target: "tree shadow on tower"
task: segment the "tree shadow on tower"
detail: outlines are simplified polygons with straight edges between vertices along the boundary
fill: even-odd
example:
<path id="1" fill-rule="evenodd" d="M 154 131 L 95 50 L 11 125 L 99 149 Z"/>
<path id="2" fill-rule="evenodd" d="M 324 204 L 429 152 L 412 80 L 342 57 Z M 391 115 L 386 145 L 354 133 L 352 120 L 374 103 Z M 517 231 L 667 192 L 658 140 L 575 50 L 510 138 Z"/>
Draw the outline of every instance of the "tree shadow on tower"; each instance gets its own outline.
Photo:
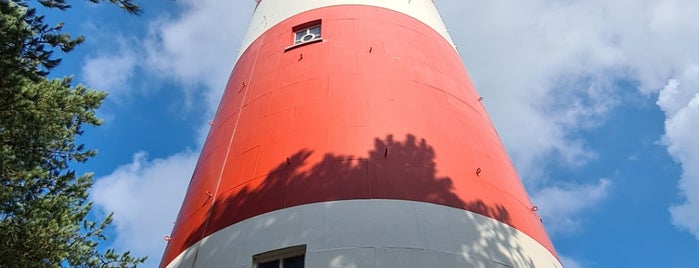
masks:
<path id="1" fill-rule="evenodd" d="M 251 263 L 251 256 L 275 248 L 260 248 L 254 237 L 259 234 L 274 233 L 275 246 L 280 247 L 320 242 L 328 235 L 329 223 L 321 217 L 339 207 L 336 201 L 349 200 L 400 200 L 417 202 L 415 216 L 419 223 L 414 231 L 429 235 L 431 231 L 445 236 L 442 242 L 424 236 L 408 246 L 372 244 L 370 237 L 364 242 L 333 243 L 333 247 L 352 247 L 373 248 L 369 255 L 378 260 L 384 260 L 382 267 L 423 267 L 428 264 L 419 259 L 408 263 L 391 263 L 395 254 L 407 254 L 404 259 L 418 258 L 428 250 L 437 250 L 446 257 L 443 265 L 455 264 L 460 267 L 534 267 L 534 263 L 525 251 L 515 240 L 519 239 L 516 231 L 506 225 L 512 225 L 510 214 L 503 205 L 488 205 L 483 200 L 470 198 L 457 193 L 453 183 L 460 178 L 437 177 L 436 151 L 423 139 L 418 139 L 413 135 L 407 135 L 403 141 L 395 140 L 393 135 L 387 135 L 385 139 L 376 138 L 372 148 L 366 156 L 357 156 L 328 153 L 319 161 L 311 162 L 312 150 L 300 150 L 285 159 L 280 159 L 280 163 L 266 174 L 227 189 L 219 189 L 207 223 L 199 227 L 187 237 L 173 237 L 173 239 L 186 239 L 185 244 L 191 246 L 204 237 L 234 224 L 240 229 L 222 240 L 212 240 L 199 245 L 200 250 L 188 252 L 194 260 L 193 267 L 204 267 L 216 264 L 207 261 L 227 254 L 237 267 Z M 300 208 L 304 205 L 330 201 L 323 211 L 308 212 L 304 217 L 320 216 L 315 223 L 311 220 L 307 230 L 297 232 L 284 226 L 309 218 L 298 219 L 299 215 L 282 218 L 265 213 L 287 208 Z M 373 266 L 380 262 L 367 262 L 355 256 L 334 255 L 328 253 L 328 262 L 321 266 L 332 267 L 330 260 L 340 257 L 348 264 L 353 264 L 357 267 Z M 421 209 L 434 216 L 427 219 L 420 218 Z M 389 233 L 394 226 L 374 226 Z M 389 211 L 385 215 L 377 214 L 370 217 L 391 217 Z M 457 208 L 477 213 L 477 215 L 449 208 Z M 291 230 L 285 234 L 278 231 L 285 229 Z M 505 225 L 487 219 L 496 219 Z M 383 222 L 381 218 L 371 222 Z M 440 215 L 437 210 L 446 212 Z"/>

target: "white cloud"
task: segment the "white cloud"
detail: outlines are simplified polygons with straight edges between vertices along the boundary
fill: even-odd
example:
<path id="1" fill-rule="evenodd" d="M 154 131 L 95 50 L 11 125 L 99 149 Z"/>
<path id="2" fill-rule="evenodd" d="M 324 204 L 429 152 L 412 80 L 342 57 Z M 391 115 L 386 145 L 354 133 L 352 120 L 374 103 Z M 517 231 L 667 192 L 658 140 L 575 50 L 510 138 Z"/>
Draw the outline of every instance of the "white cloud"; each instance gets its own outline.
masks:
<path id="1" fill-rule="evenodd" d="M 445 19 L 478 88 L 518 169 L 532 191 L 549 185 L 540 172 L 542 162 L 555 161 L 576 165 L 581 164 L 595 156 L 595 152 L 585 146 L 585 141 L 573 137 L 576 132 L 603 120 L 606 113 L 622 100 L 618 98 L 621 89 L 614 85 L 614 81 L 623 80 L 637 82 L 639 92 L 647 96 L 658 94 L 658 105 L 666 114 L 666 132 L 663 139 L 670 153 L 682 166 L 683 170 L 678 189 L 685 202 L 671 208 L 674 223 L 699 237 L 699 170 L 699 141 L 696 137 L 699 130 L 699 112 L 696 104 L 699 86 L 699 21 L 695 14 L 699 13 L 699 2 L 691 0 L 642 1 L 628 0 L 584 0 L 561 1 L 545 0 L 523 1 L 502 0 L 484 1 L 439 2 Z"/>
<path id="2" fill-rule="evenodd" d="M 245 3 L 223 0 L 190 1 L 178 2 L 185 11 L 174 17 L 161 17 L 152 22 L 144 42 L 135 40 L 116 42 L 119 48 L 86 58 L 82 71 L 86 82 L 93 87 L 109 89 L 111 94 L 118 98 L 128 96 L 138 87 L 127 86 L 137 70 L 153 78 L 175 81 L 184 91 L 187 105 L 204 105 L 207 118 L 214 112 L 238 52 L 236 48 L 241 41 L 255 2 Z M 149 255 L 146 267 L 156 267 L 165 246 L 162 236 L 169 234 L 185 193 L 187 183 L 192 174 L 198 153 L 185 151 L 168 157 L 149 161 L 145 153 L 135 153 L 133 162 L 119 167 L 110 174 L 98 179 L 91 192 L 91 197 L 97 209 L 115 212 L 114 223 L 117 235 L 113 246 L 132 251 L 136 256 Z M 202 141 L 209 129 L 204 118 L 197 139 Z"/>
<path id="3" fill-rule="evenodd" d="M 136 71 L 142 71 L 152 79 L 158 79 L 176 82 L 185 95 L 184 101 L 189 108 L 196 104 L 204 107 L 207 114 L 212 114 L 216 108 L 228 77 L 238 54 L 238 49 L 246 29 L 254 8 L 254 1 L 246 2 L 239 2 L 223 0 L 187 0 L 176 2 L 184 11 L 173 16 L 161 15 L 148 22 L 148 29 L 143 38 L 117 38 L 115 50 L 107 50 L 95 55 L 87 57 L 82 69 L 86 82 L 94 87 L 108 89 L 114 95 L 125 95 L 139 88 L 126 86 Z M 115 36 L 102 34 L 94 25 L 88 24 L 98 38 L 111 41 Z"/>
<path id="4" fill-rule="evenodd" d="M 191 176 L 198 156 L 197 152 L 186 151 L 163 159 L 148 160 L 146 153 L 140 152 L 134 155 L 132 163 L 121 166 L 108 175 L 97 179 L 91 191 L 90 196 L 97 208 L 106 212 L 114 212 L 114 219 L 113 223 L 117 232 L 113 246 L 125 250 L 130 250 L 137 256 L 149 255 L 146 267 L 155 267 L 159 261 L 166 244 L 162 236 L 170 234 L 178 210 L 184 197 L 187 184 Z"/>
<path id="5" fill-rule="evenodd" d="M 580 215 L 585 211 L 595 207 L 605 200 L 609 193 L 609 189 L 612 183 L 607 179 L 600 179 L 597 184 L 564 184 L 546 187 L 538 191 L 532 195 L 532 200 L 539 208 L 539 213 L 542 218 L 545 225 L 550 232 L 554 233 L 571 232 L 579 230 L 581 223 Z"/>
<path id="6" fill-rule="evenodd" d="M 148 36 L 143 44 L 147 53 L 145 58 L 150 70 L 162 78 L 175 80 L 186 89 L 188 104 L 196 103 L 205 105 L 209 113 L 214 113 L 228 77 L 238 54 L 238 48 L 241 42 L 254 8 L 254 1 L 206 0 L 187 0 L 180 3 L 186 11 L 173 18 L 161 18 L 151 23 Z M 195 92 L 203 84 L 205 91 L 199 93 Z M 196 100 L 202 97 L 206 98 L 203 103 Z"/>
<path id="7" fill-rule="evenodd" d="M 154 20 L 149 27 L 149 32 L 145 41 L 141 44 L 144 48 L 145 53 L 144 58 L 147 68 L 158 78 L 174 81 L 184 90 L 185 96 L 184 102 L 187 106 L 198 105 L 205 107 L 205 112 L 201 123 L 197 130 L 195 139 L 198 145 L 202 146 L 210 128 L 208 124 L 217 108 L 227 81 L 239 52 L 239 47 L 254 9 L 254 1 L 239 2 L 226 0 L 188 0 L 179 2 L 185 11 L 177 16 L 173 17 L 164 17 Z"/>
<path id="8" fill-rule="evenodd" d="M 118 98 L 129 93 L 129 81 L 136 67 L 137 62 L 134 55 L 126 51 L 119 55 L 100 55 L 88 58 L 82 68 L 82 74 L 87 85 L 94 88 L 108 91 L 112 97 Z"/>
<path id="9" fill-rule="evenodd" d="M 151 77 L 174 81 L 185 91 L 185 102 L 189 105 L 204 105 L 206 113 L 195 139 L 202 142 L 210 127 L 206 123 L 217 107 L 221 95 L 238 53 L 237 48 L 241 41 L 254 6 L 254 2 L 245 3 L 225 0 L 207 0 L 203 1 L 187 0 L 179 3 L 185 11 L 174 17 L 161 17 L 151 22 L 146 39 L 141 43 L 132 44 L 140 54 L 133 54 L 131 65 L 137 65 Z M 92 191 L 92 197 L 98 209 L 115 212 L 114 221 L 118 235 L 114 245 L 119 248 L 131 250 L 135 255 L 150 255 L 145 267 L 155 267 L 160 260 L 165 244 L 162 237 L 169 234 L 185 193 L 187 183 L 191 177 L 198 153 L 185 151 L 166 158 L 149 161 L 144 153 L 135 153 L 133 162 L 118 168 L 111 174 L 98 179 Z M 98 63 L 105 68 L 114 63 L 102 59 L 118 59 L 131 54 L 120 51 L 117 55 L 104 54 L 89 60 L 83 69 L 86 70 Z M 129 78 L 135 71 L 134 67 L 113 70 L 112 76 Z"/>
<path id="10" fill-rule="evenodd" d="M 684 198 L 684 203 L 670 207 L 673 223 L 677 226 L 690 232 L 699 240 L 699 167 L 696 163 L 699 163 L 699 126 L 699 65 L 686 70 L 679 78 L 670 80 L 666 86 L 660 93 L 658 104 L 665 112 L 667 117 L 665 124 L 666 133 L 663 138 L 663 143 L 668 146 L 668 151 L 682 166 L 683 171 L 679 183 L 680 195 Z"/>
<path id="11" fill-rule="evenodd" d="M 591 0 L 554 1 L 550 0 L 518 1 L 506 0 L 480 1 L 439 2 L 438 4 L 479 91 L 485 98 L 485 103 L 518 169 L 530 186 L 536 187 L 546 184 L 539 181 L 542 160 L 556 161 L 569 165 L 578 166 L 595 157 L 595 152 L 587 147 L 584 140 L 574 137 L 577 131 L 594 126 L 603 121 L 607 112 L 620 102 L 619 90 L 614 83 L 620 79 L 638 82 L 640 92 L 647 94 L 658 92 L 673 74 L 699 61 L 699 22 L 693 14 L 699 13 L 699 2 L 690 0 L 646 1 L 624 0 L 615 1 Z"/>
<path id="12" fill-rule="evenodd" d="M 590 4 L 585 1 L 512 1 L 497 0 L 485 2 L 479 1 L 442 2 L 440 6 L 453 37 L 479 91 L 485 98 L 485 103 L 520 173 L 531 183 L 539 176 L 542 160 L 556 160 L 558 164 L 578 166 L 595 157 L 595 153 L 585 146 L 585 141 L 571 137 L 578 130 L 595 126 L 618 101 L 610 82 L 621 72 L 617 65 L 623 58 L 623 54 L 614 43 L 614 34 L 610 32 L 603 17 L 605 4 Z"/>

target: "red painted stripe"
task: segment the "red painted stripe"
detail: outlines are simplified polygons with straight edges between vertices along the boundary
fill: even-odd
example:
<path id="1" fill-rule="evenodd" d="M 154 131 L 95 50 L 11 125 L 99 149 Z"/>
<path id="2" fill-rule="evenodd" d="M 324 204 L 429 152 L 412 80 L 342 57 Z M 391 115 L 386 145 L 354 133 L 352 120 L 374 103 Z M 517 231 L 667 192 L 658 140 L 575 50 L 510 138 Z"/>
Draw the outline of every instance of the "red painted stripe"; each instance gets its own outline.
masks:
<path id="1" fill-rule="evenodd" d="M 240 58 L 232 74 L 198 164 L 162 262 L 166 264 L 203 237 L 245 219 L 282 208 L 324 201 L 358 199 L 396 199 L 426 202 L 469 210 L 504 222 L 531 236 L 556 255 L 554 250 L 498 137 L 458 55 L 444 38 L 425 24 L 398 12 L 367 6 L 335 6 L 305 12 L 276 25 L 256 40 Z M 284 51 L 293 41 L 292 26 L 322 18 L 323 41 Z"/>

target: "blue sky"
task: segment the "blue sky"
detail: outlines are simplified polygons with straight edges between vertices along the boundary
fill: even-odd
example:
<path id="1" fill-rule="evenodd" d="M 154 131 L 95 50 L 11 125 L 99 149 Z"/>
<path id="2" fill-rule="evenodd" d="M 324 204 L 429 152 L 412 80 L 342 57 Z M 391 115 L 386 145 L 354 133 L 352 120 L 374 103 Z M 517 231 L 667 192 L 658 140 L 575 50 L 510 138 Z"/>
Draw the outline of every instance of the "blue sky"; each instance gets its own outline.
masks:
<path id="1" fill-rule="evenodd" d="M 699 5 L 695 0 L 590 0 L 468 1 L 436 1 L 446 24 L 498 130 L 562 258 L 567 267 L 697 267 L 699 260 L 699 134 L 699 87 Z M 255 1 L 205 0 L 143 1 L 144 14 L 136 18 L 108 5 L 94 5 L 77 1 L 69 12 L 50 12 L 49 20 L 66 22 L 66 31 L 87 36 L 87 42 L 68 55 L 52 76 L 74 75 L 76 82 L 107 90 L 111 94 L 98 113 L 106 120 L 104 126 L 88 130 L 81 141 L 99 149 L 99 155 L 78 169 L 94 172 L 97 180 L 91 196 L 99 211 L 115 211 L 113 246 L 151 256 L 147 267 L 156 267 L 165 245 L 162 237 L 170 231 L 212 115 L 232 67 Z"/>

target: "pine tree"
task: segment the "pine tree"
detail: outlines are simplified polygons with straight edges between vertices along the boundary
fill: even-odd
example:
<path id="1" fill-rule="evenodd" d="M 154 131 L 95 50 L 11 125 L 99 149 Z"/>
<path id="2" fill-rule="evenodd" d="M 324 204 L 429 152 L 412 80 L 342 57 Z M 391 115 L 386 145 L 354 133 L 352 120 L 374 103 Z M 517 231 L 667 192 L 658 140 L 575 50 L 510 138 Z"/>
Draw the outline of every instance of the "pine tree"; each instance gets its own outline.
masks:
<path id="1" fill-rule="evenodd" d="M 36 9 L 28 8 L 26 1 L 12 0 L 0 0 L 0 184 L 0 268 L 9 267 L 134 267 L 146 259 L 132 256 L 129 252 L 119 253 L 112 249 L 102 249 L 98 244 L 108 239 L 103 233 L 112 220 L 111 215 L 95 222 L 88 217 L 92 205 L 88 200 L 88 191 L 92 184 L 92 174 L 77 175 L 72 166 L 84 162 L 95 155 L 96 151 L 76 142 L 76 137 L 82 134 L 84 126 L 98 126 L 102 122 L 94 113 L 108 94 L 81 86 L 72 86 L 70 78 L 48 79 L 49 72 L 61 62 L 51 54 L 58 48 L 67 53 L 83 41 L 83 37 L 72 38 L 69 34 L 61 33 L 62 23 L 52 27 L 44 23 L 44 17 L 36 13 Z M 137 14 L 141 10 L 129 0 L 109 0 L 130 13 Z M 37 0 L 41 4 L 50 8 L 66 9 L 70 7 L 64 0 Z M 99 0 L 88 0 L 96 3 L 103 2 Z"/>

